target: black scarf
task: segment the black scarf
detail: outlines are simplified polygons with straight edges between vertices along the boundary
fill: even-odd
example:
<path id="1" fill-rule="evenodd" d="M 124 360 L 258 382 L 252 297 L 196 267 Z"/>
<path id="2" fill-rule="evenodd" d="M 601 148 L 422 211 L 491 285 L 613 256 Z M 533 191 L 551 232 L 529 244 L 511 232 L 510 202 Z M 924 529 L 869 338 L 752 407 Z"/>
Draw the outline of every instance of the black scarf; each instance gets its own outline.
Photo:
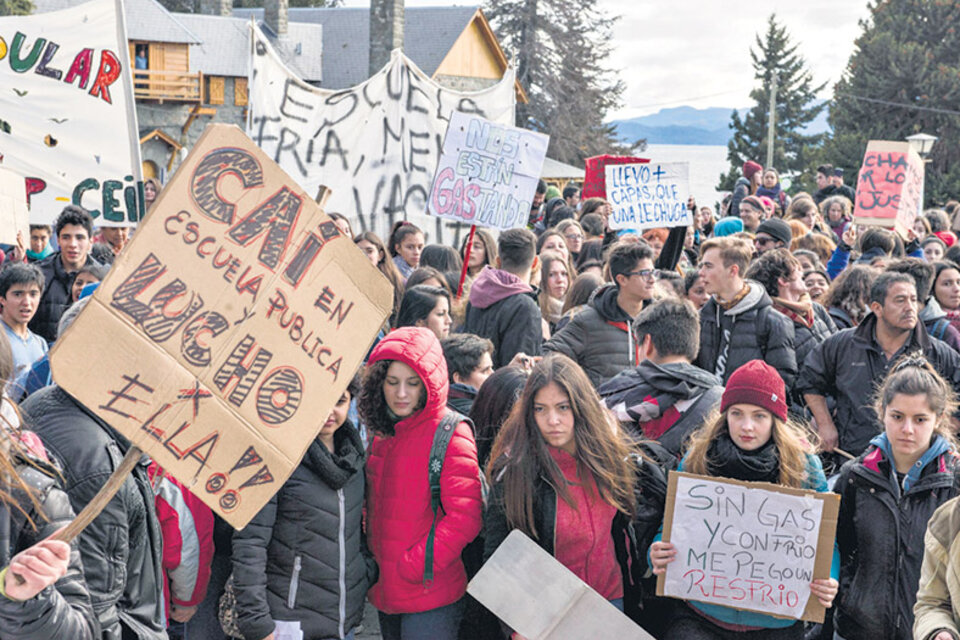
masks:
<path id="1" fill-rule="evenodd" d="M 356 430 L 348 419 L 337 431 L 334 435 L 334 452 L 330 452 L 318 439 L 312 442 L 302 462 L 322 479 L 329 486 L 335 490 L 341 489 L 355 473 L 362 472 L 364 461 L 364 451 L 362 441 Z"/>
<path id="2" fill-rule="evenodd" d="M 711 444 L 707 454 L 707 468 L 710 475 L 746 481 L 751 481 L 779 483 L 779 454 L 772 437 L 768 442 L 756 450 L 750 451 L 744 451 L 735 444 L 727 431 L 723 431 Z"/>

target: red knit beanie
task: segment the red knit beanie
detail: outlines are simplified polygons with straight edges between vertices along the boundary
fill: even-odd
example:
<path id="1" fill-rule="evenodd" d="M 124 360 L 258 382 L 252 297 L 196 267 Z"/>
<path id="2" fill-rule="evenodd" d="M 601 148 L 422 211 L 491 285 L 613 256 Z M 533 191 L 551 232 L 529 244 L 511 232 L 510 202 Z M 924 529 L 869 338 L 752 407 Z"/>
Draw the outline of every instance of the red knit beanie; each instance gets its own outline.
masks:
<path id="1" fill-rule="evenodd" d="M 753 175 L 762 170 L 763 167 L 759 163 L 749 160 L 744 163 L 742 170 L 744 177 L 748 179 L 751 179 Z"/>
<path id="2" fill-rule="evenodd" d="M 949 231 L 940 231 L 933 234 L 935 236 L 945 243 L 948 248 L 953 246 L 957 241 L 957 236 L 953 232 Z"/>
<path id="3" fill-rule="evenodd" d="M 721 405 L 721 412 L 725 412 L 729 406 L 736 404 L 749 404 L 761 407 L 782 420 L 787 421 L 787 407 L 785 395 L 785 384 L 778 372 L 762 360 L 756 359 L 746 363 L 734 371 L 729 378 L 722 396 Z"/>

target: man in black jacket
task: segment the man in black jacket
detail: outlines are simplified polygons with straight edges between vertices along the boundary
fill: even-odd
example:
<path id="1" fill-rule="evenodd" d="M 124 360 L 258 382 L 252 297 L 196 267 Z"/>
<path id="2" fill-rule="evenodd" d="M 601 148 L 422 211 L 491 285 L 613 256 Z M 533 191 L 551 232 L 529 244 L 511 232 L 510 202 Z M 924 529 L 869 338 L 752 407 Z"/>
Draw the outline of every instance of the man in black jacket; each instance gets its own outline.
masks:
<path id="1" fill-rule="evenodd" d="M 495 369 L 507 365 L 519 352 L 532 356 L 540 355 L 542 339 L 542 318 L 535 291 L 529 284 L 531 273 L 536 260 L 536 238 L 530 230 L 517 228 L 501 232 L 498 241 L 498 268 L 485 267 L 472 283 L 463 331 L 488 339 L 494 344 L 493 360 Z"/>
<path id="2" fill-rule="evenodd" d="M 91 216 L 82 208 L 72 205 L 67 205 L 56 220 L 55 228 L 60 250 L 37 263 L 44 277 L 45 285 L 37 310 L 29 325 L 30 330 L 44 338 L 52 346 L 57 338 L 57 325 L 63 313 L 72 302 L 72 286 L 76 272 L 82 267 L 89 264 L 100 265 L 89 256 L 93 226 Z"/>
<path id="3" fill-rule="evenodd" d="M 770 297 L 759 283 L 745 280 L 744 276 L 754 250 L 745 240 L 731 237 L 711 238 L 702 245 L 699 271 L 705 290 L 711 297 L 700 311 L 701 346 L 695 365 L 716 374 L 725 385 L 730 374 L 749 360 L 761 359 L 779 372 L 789 392 L 794 382 L 797 372 L 795 349 L 795 333 L 792 321 L 773 309 Z"/>
<path id="4" fill-rule="evenodd" d="M 688 435 L 703 423 L 703 419 L 720 399 L 723 389 L 716 376 L 692 364 L 698 351 L 700 334 L 698 313 L 690 302 L 667 298 L 650 305 L 639 314 L 634 326 L 640 345 L 641 362 L 634 368 L 628 369 L 601 385 L 598 391 L 610 409 L 639 436 L 647 440 L 655 440 L 671 454 L 679 459 Z"/>
<path id="5" fill-rule="evenodd" d="M 104 509 L 80 535 L 79 546 L 85 578 L 93 607 L 103 633 L 102 640 L 166 640 L 163 605 L 162 543 L 151 484 L 147 474 L 148 460 L 145 456 Z M 62 468 L 64 488 L 75 511 L 79 513 L 94 496 L 118 466 L 130 443 L 58 386 L 52 385 L 33 394 L 21 405 L 31 427 L 40 437 L 49 452 Z"/>
<path id="6" fill-rule="evenodd" d="M 653 298 L 657 273 L 654 267 L 652 248 L 645 244 L 630 242 L 619 242 L 611 252 L 608 265 L 615 284 L 602 287 L 594 292 L 585 309 L 577 314 L 555 335 L 544 346 L 544 351 L 563 353 L 578 363 L 596 387 L 638 362 L 638 344 L 632 329 L 633 319 L 640 313 L 645 303 Z"/>
<path id="7" fill-rule="evenodd" d="M 797 385 L 813 415 L 825 451 L 831 451 L 838 447 L 855 456 L 863 452 L 882 426 L 873 408 L 874 387 L 883 380 L 890 365 L 904 354 L 920 351 L 956 390 L 960 390 L 960 356 L 943 342 L 929 336 L 918 318 L 916 286 L 912 277 L 902 273 L 885 272 L 877 278 L 870 290 L 870 312 L 856 328 L 843 330 L 826 340 L 812 351 L 805 362 Z M 836 410 L 832 416 L 825 401 L 828 396 L 836 399 Z"/>

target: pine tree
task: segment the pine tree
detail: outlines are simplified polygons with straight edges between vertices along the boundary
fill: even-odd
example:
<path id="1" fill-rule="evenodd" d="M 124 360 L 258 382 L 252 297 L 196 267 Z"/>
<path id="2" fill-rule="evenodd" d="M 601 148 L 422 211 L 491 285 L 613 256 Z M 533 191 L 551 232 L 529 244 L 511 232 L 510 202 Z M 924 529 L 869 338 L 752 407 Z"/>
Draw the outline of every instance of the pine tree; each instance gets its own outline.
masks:
<path id="1" fill-rule="evenodd" d="M 834 136 L 825 146 L 825 158 L 837 166 L 850 167 L 848 173 L 857 174 L 868 140 L 904 140 L 907 136 L 921 132 L 939 136 L 927 165 L 925 187 L 927 204 L 939 203 L 960 196 L 960 59 L 960 2 L 939 0 L 884 0 L 870 3 L 871 16 L 861 23 L 864 32 L 859 36 L 843 77 L 836 85 L 830 116 Z"/>
<path id="2" fill-rule="evenodd" d="M 732 111 L 730 126 L 733 132 L 728 145 L 728 157 L 731 167 L 727 175 L 721 175 L 718 189 L 731 191 L 745 161 L 750 159 L 765 165 L 766 159 L 770 94 L 773 78 L 777 76 L 777 89 L 775 107 L 776 115 L 773 166 L 782 174 L 801 174 L 809 169 L 811 155 L 824 138 L 823 134 L 805 134 L 804 129 L 825 109 L 826 103 L 818 101 L 815 95 L 827 85 L 814 86 L 812 77 L 805 60 L 797 51 L 798 45 L 792 43 L 786 28 L 778 23 L 774 14 L 769 17 L 763 40 L 758 33 L 755 38 L 756 50 L 752 46 L 750 51 L 755 77 L 761 83 L 749 94 L 755 104 L 742 119 L 737 111 Z"/>
<path id="3" fill-rule="evenodd" d="M 606 66 L 611 48 L 613 26 L 617 19 L 606 15 L 597 8 L 598 0 L 487 0 L 484 10 L 508 56 L 512 56 L 517 66 L 518 80 L 527 92 L 529 104 L 517 104 L 517 126 L 550 134 L 549 157 L 577 165 L 588 157 L 604 153 L 626 153 L 618 144 L 612 128 L 604 123 L 605 114 L 620 104 L 624 86 Z"/>
<path id="4" fill-rule="evenodd" d="M 5 16 L 20 16 L 32 14 L 34 7 L 32 0 L 0 0 L 0 17 Z"/>

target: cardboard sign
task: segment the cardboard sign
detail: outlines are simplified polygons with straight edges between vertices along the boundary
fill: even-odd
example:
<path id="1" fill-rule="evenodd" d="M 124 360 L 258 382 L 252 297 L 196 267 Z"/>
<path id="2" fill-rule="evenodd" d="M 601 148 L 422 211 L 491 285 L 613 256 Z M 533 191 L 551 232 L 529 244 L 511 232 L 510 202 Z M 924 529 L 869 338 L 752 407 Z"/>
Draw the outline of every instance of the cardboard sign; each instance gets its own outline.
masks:
<path id="1" fill-rule="evenodd" d="M 924 183 L 924 162 L 908 142 L 882 141 L 870 141 L 859 173 L 853 217 L 858 224 L 893 228 L 905 238 L 912 227 L 916 217 L 922 212 Z"/>
<path id="2" fill-rule="evenodd" d="M 18 231 L 22 234 L 23 242 L 28 245 L 30 236 L 29 225 L 29 213 L 27 207 L 25 184 L 22 177 L 10 171 L 0 167 L 0 243 L 11 244 L 15 245 Z"/>
<path id="3" fill-rule="evenodd" d="M 428 202 L 428 214 L 456 220 L 469 224 L 504 230 L 526 224 L 548 146 L 550 136 L 514 127 L 501 125 L 478 116 L 457 111 L 452 114 Z"/>
<path id="4" fill-rule="evenodd" d="M 128 226 L 140 220 L 143 203 L 139 140 L 122 0 L 94 0 L 61 10 L 37 15 L 0 17 L 0 165 L 17 173 L 25 184 L 33 224 L 51 224 L 67 204 L 76 204 L 88 210 L 97 226 Z"/>
<path id="5" fill-rule="evenodd" d="M 582 200 L 595 197 L 606 198 L 605 172 L 606 166 L 612 164 L 627 164 L 648 163 L 649 159 L 635 157 L 604 155 L 591 157 L 585 160 L 585 176 L 581 194 Z"/>
<path id="6" fill-rule="evenodd" d="M 724 478 L 699 476 L 681 472 L 671 472 L 669 476 L 663 538 L 677 546 L 677 559 L 668 565 L 666 573 L 658 577 L 657 594 L 715 604 L 782 617 L 819 622 L 824 620 L 825 610 L 816 598 L 811 596 L 809 584 L 814 579 L 829 578 L 834 545 L 840 498 L 837 494 L 792 489 L 768 483 L 743 482 Z"/>
<path id="7" fill-rule="evenodd" d="M 241 529 L 281 486 L 297 465 L 355 372 L 392 307 L 392 287 L 306 193 L 234 125 L 209 125 L 86 307 L 50 353 L 55 382 L 143 450 L 232 525 Z"/>
<path id="8" fill-rule="evenodd" d="M 441 144 L 453 111 L 460 110 L 507 126 L 515 124 L 515 69 L 509 66 L 496 83 L 479 91 L 457 91 L 442 85 L 418 68 L 400 49 L 394 50 L 389 64 L 361 84 L 348 88 L 332 89 L 308 85 L 283 63 L 257 25 L 252 26 L 254 45 L 249 89 L 250 113 L 248 135 L 309 193 L 315 193 L 321 183 L 335 188 L 328 207 L 347 216 L 355 232 L 371 231 L 386 239 L 395 220 L 407 220 L 421 227 L 430 243 L 453 245 L 461 224 L 426 214 L 430 192 L 441 151 Z"/>
<path id="9" fill-rule="evenodd" d="M 529 640 L 582 640 L 586 638 L 616 638 L 620 640 L 654 640 L 651 636 L 518 529 L 514 530 L 506 538 L 469 584 L 466 591 L 513 629 Z"/>
<path id="10" fill-rule="evenodd" d="M 687 206 L 689 194 L 689 163 L 609 164 L 605 168 L 606 199 L 611 205 L 610 227 L 614 229 L 644 229 L 692 225 L 692 213 Z"/>

